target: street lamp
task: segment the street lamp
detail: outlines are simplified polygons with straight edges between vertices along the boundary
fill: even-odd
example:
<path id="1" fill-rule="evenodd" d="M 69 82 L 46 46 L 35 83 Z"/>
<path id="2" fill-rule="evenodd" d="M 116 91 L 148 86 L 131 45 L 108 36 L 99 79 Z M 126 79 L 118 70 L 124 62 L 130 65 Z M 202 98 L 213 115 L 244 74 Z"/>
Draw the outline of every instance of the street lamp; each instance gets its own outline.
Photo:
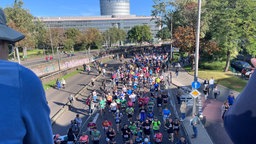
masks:
<path id="1" fill-rule="evenodd" d="M 200 40 L 199 42 L 200 36 L 200 26 L 201 10 L 201 0 L 198 0 L 198 13 L 197 26 L 196 41 L 195 57 L 195 64 L 194 79 L 195 83 L 198 79 L 198 71 L 199 55 L 199 46 Z M 193 108 L 192 112 L 192 116 L 195 112 L 196 114 L 196 98 L 194 98 Z"/>

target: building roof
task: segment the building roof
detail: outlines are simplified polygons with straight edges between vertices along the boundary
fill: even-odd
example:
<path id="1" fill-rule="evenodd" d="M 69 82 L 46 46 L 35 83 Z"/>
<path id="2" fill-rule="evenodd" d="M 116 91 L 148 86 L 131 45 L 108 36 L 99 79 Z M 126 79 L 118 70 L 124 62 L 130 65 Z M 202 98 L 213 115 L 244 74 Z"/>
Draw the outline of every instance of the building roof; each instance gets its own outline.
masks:
<path id="1" fill-rule="evenodd" d="M 154 17 L 150 16 L 141 16 L 130 15 L 126 16 L 96 16 L 88 17 L 90 16 L 82 17 L 38 17 L 39 20 L 44 21 L 80 21 L 93 20 L 97 21 L 95 20 L 128 20 L 137 19 L 135 20 L 140 19 L 151 19 Z"/>

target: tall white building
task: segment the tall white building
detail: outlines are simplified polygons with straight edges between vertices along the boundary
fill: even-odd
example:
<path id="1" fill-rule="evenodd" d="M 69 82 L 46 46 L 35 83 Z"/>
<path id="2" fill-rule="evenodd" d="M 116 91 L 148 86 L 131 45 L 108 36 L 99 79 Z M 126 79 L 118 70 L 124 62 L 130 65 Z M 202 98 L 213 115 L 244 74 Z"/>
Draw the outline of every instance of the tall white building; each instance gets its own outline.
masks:
<path id="1" fill-rule="evenodd" d="M 127 15 L 125 16 L 130 15 L 130 0 L 100 0 L 100 7 L 101 15 L 110 15 L 119 16 L 124 15 L 122 16 Z"/>

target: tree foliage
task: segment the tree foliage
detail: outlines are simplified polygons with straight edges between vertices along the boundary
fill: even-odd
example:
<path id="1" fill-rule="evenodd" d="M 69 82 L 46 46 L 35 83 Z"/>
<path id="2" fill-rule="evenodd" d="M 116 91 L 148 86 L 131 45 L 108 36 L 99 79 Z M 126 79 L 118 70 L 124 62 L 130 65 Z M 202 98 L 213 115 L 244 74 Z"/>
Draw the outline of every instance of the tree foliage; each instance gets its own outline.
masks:
<path id="1" fill-rule="evenodd" d="M 94 48 L 100 48 L 102 43 L 102 35 L 100 31 L 98 29 L 94 28 L 89 28 L 82 32 L 80 39 L 80 43 L 83 45 L 87 45 L 85 46 L 89 49 Z"/>
<path id="2" fill-rule="evenodd" d="M 112 44 L 122 41 L 124 41 L 126 38 L 126 32 L 124 30 L 116 28 L 117 27 L 113 27 L 107 30 L 103 33 L 103 38 L 105 42 L 108 46 L 112 46 Z"/>
<path id="3" fill-rule="evenodd" d="M 174 45 L 179 48 L 180 48 L 180 51 L 183 52 L 189 52 L 187 53 L 192 54 L 194 52 L 195 48 L 195 36 L 193 28 L 188 26 L 186 27 L 181 27 L 181 26 L 177 28 L 174 33 L 174 40 L 175 38 Z"/>
<path id="4" fill-rule="evenodd" d="M 36 43 L 34 29 L 35 31 L 35 25 L 33 21 L 34 17 L 31 15 L 29 11 L 23 8 L 23 2 L 20 0 L 15 0 L 15 1 L 12 7 L 6 7 L 4 10 L 5 13 L 7 18 L 7 25 L 13 28 L 22 33 L 26 36 L 25 39 L 17 43 L 16 45 L 23 48 L 23 53 L 26 58 L 26 52 L 27 48 L 31 48 L 31 49 L 35 48 Z"/>
<path id="5" fill-rule="evenodd" d="M 141 44 L 143 42 L 151 42 L 153 38 L 152 35 L 151 31 L 149 26 L 145 25 L 140 25 L 142 26 L 135 26 L 130 30 L 129 30 L 127 35 L 129 36 L 126 38 L 132 42 L 140 43 Z"/>
<path id="6" fill-rule="evenodd" d="M 165 27 L 163 28 L 159 31 L 158 32 L 156 35 L 156 37 L 162 39 L 162 40 L 166 40 L 171 38 L 171 33 L 169 29 L 167 28 L 169 27 Z"/>
<path id="7" fill-rule="evenodd" d="M 212 34 L 213 39 L 215 39 L 223 52 L 226 54 L 226 64 L 225 71 L 227 71 L 229 67 L 229 64 L 232 54 L 235 54 L 243 48 L 247 50 L 251 54 L 255 54 L 255 31 L 256 33 L 255 24 L 256 20 L 255 19 L 256 14 L 255 10 L 256 2 L 249 0 L 236 0 L 232 1 L 218 0 L 214 0 L 207 2 L 206 6 L 208 13 L 208 17 L 210 17 L 210 31 Z"/>

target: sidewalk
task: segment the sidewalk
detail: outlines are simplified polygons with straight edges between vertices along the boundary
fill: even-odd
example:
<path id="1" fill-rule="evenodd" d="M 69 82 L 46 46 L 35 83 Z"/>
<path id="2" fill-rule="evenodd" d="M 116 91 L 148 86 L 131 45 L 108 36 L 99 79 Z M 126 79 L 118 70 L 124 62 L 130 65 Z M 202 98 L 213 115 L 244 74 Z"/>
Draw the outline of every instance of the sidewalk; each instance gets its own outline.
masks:
<path id="1" fill-rule="evenodd" d="M 198 137 L 194 139 L 191 139 L 193 132 L 192 128 L 189 121 L 191 118 L 192 106 L 187 106 L 187 118 L 183 121 L 183 125 L 185 129 L 186 130 L 192 144 L 213 144 L 211 143 L 220 144 L 224 143 L 227 144 L 232 144 L 232 142 L 226 132 L 223 126 L 223 122 L 221 118 L 221 107 L 223 103 L 226 99 L 230 92 L 231 91 L 235 93 L 235 95 L 238 95 L 239 93 L 229 89 L 223 86 L 218 85 L 219 91 L 220 89 L 220 94 L 217 98 L 217 100 L 211 98 L 211 94 L 207 100 L 205 100 L 202 90 L 203 89 L 198 89 L 201 93 L 202 104 L 203 110 L 203 115 L 204 117 L 201 124 L 198 127 Z M 173 77 L 172 81 L 174 85 L 179 86 L 185 86 L 191 88 L 191 84 L 194 80 L 194 76 L 193 76 L 189 74 L 185 71 L 184 70 L 180 70 L 178 77 L 175 76 L 173 70 Z M 199 83 L 203 83 L 203 79 L 198 79 Z"/>
<path id="2" fill-rule="evenodd" d="M 46 90 L 46 96 L 48 103 L 49 106 L 51 110 L 50 117 L 51 118 L 67 103 L 68 99 L 68 98 L 72 93 L 72 95 L 76 95 L 80 90 L 90 82 L 92 77 L 98 75 L 94 72 L 91 72 L 89 76 L 87 73 L 81 72 L 81 73 L 74 76 L 70 78 L 65 80 L 67 84 L 65 89 L 61 88 L 60 90 L 53 88 Z"/>

